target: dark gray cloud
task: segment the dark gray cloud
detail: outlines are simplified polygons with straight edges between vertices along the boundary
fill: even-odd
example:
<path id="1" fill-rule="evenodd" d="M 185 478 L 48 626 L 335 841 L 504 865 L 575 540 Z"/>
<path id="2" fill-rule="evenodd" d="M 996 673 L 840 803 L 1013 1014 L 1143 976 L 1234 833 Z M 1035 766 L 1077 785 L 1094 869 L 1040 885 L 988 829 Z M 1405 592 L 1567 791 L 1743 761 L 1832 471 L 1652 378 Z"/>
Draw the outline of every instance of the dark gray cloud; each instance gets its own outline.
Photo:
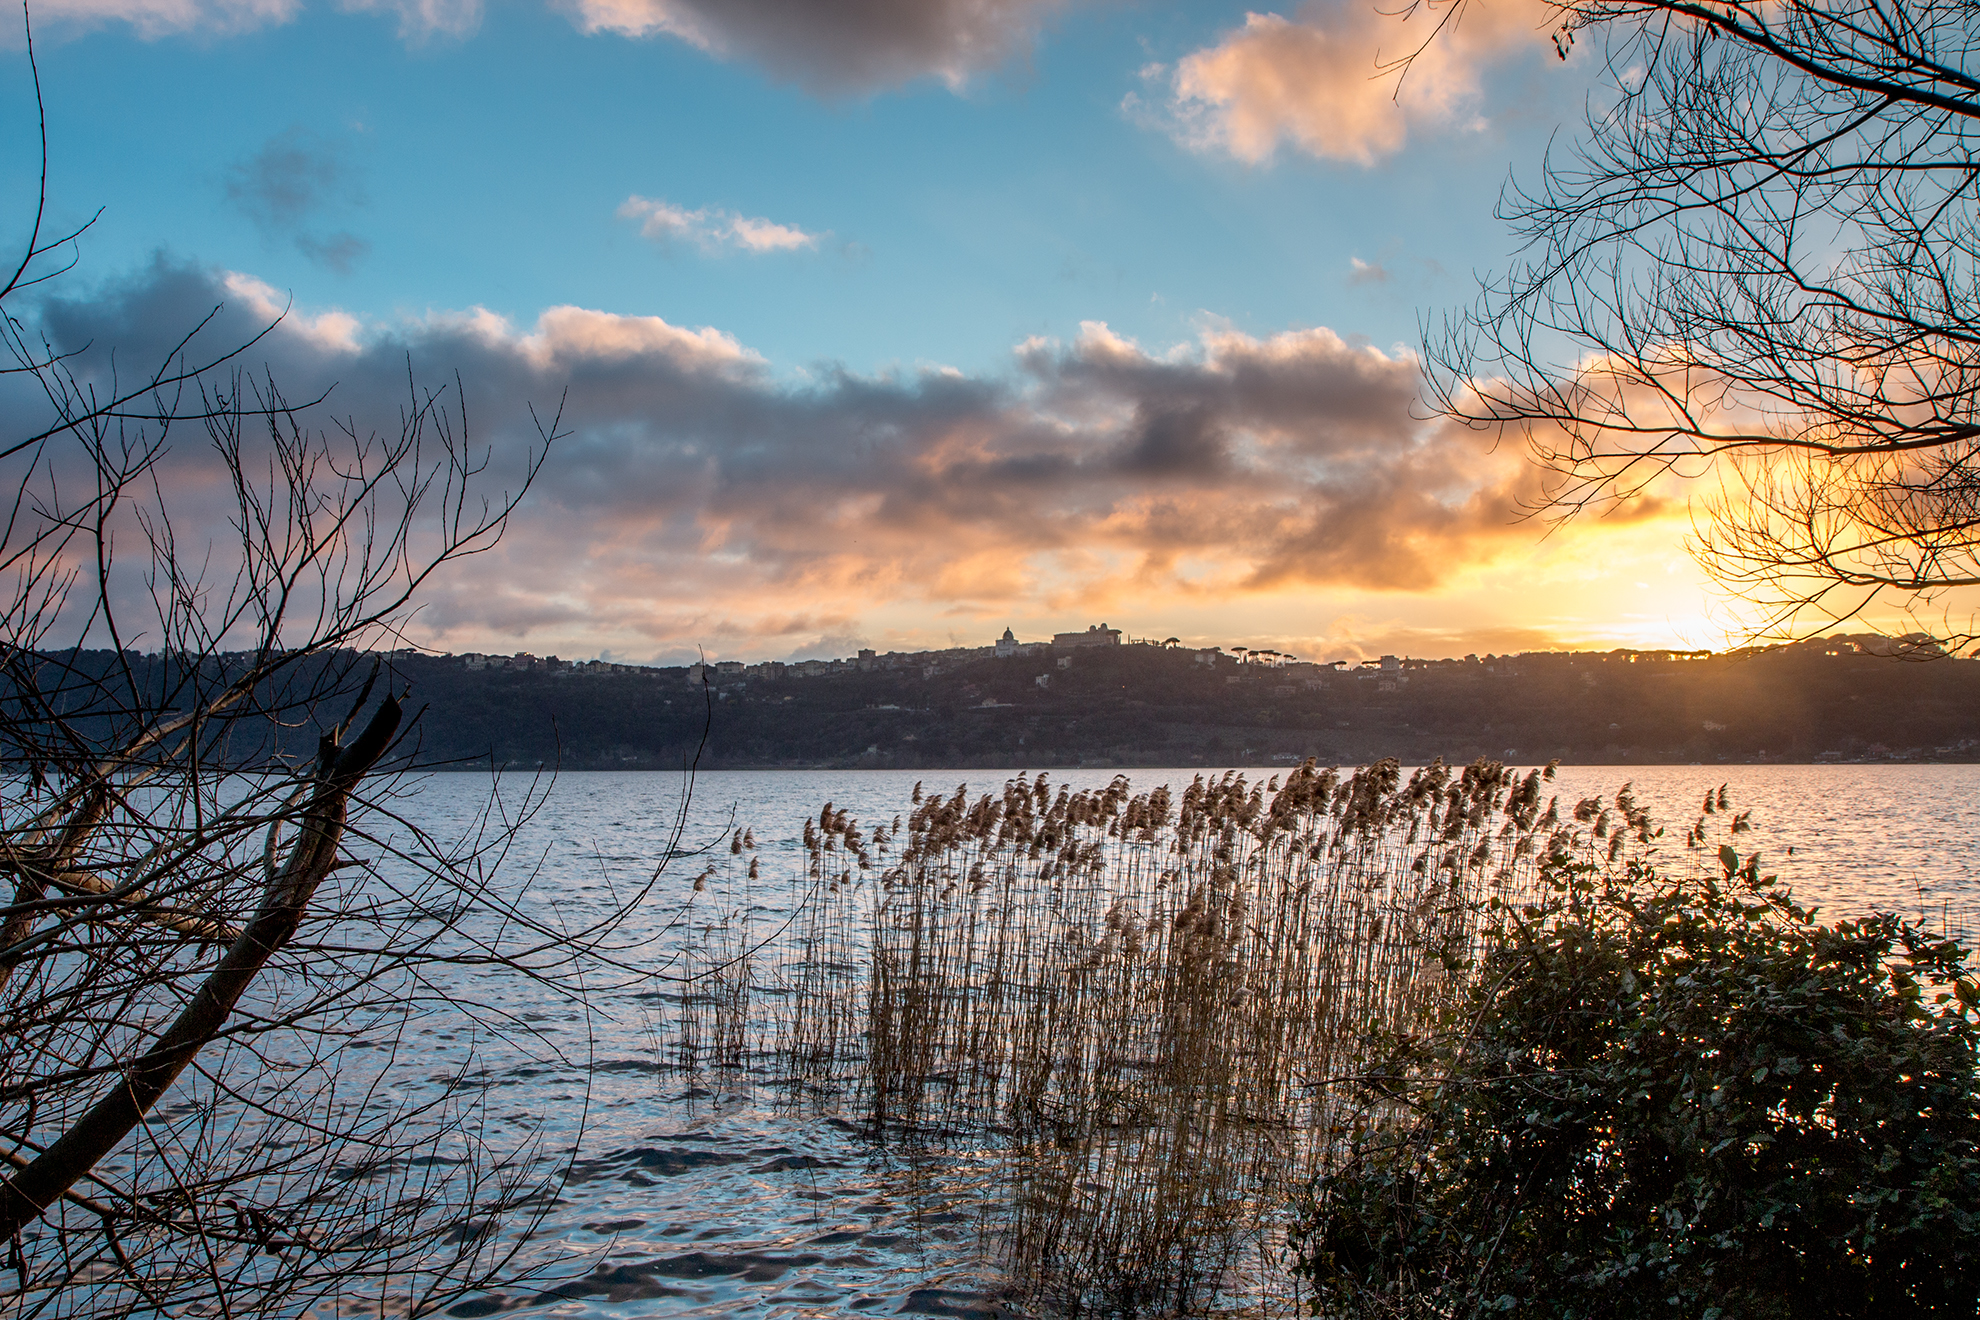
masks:
<path id="1" fill-rule="evenodd" d="M 364 198 L 345 145 L 300 127 L 293 127 L 268 140 L 257 152 L 227 168 L 223 184 L 227 199 L 271 239 L 291 242 L 311 261 L 343 274 L 369 249 L 365 241 L 347 230 L 324 233 L 317 226 L 328 215 L 360 205 Z"/>
<path id="2" fill-rule="evenodd" d="M 351 232 L 342 230 L 320 236 L 307 232 L 296 235 L 295 243 L 299 251 L 315 263 L 340 274 L 347 274 L 358 260 L 369 251 L 369 243 Z"/>
<path id="3" fill-rule="evenodd" d="M 1295 586 L 1425 591 L 1531 537 L 1511 524 L 1532 476 L 1515 455 L 1489 453 L 1477 437 L 1416 418 L 1416 364 L 1316 329 L 1261 339 L 1224 331 L 1160 356 L 1092 324 L 1073 342 L 1023 345 L 1009 373 L 985 378 L 932 370 L 876 377 L 832 370 L 802 384 L 782 380 L 729 336 L 648 319 L 557 307 L 523 330 L 482 313 L 369 329 L 343 318 L 290 316 L 241 359 L 299 400 L 328 391 L 327 412 L 365 426 L 394 427 L 413 378 L 446 389 L 460 373 L 476 444 L 490 447 L 492 485 L 515 480 L 537 436 L 529 415 L 563 409 L 561 438 L 505 543 L 436 587 L 421 626 L 443 644 L 587 629 L 623 653 L 691 638 L 791 636 L 783 628 L 851 635 L 861 607 L 888 600 L 987 610 L 1047 598 L 1078 604 L 1131 589 L 1200 596 Z M 43 324 L 57 345 L 93 345 L 81 368 L 150 362 L 213 306 L 223 310 L 195 344 L 230 345 L 261 329 L 280 301 L 250 281 L 163 261 L 134 278 L 45 306 Z"/>
<path id="4" fill-rule="evenodd" d="M 857 93 L 890 87 L 935 75 L 957 86 L 974 75 L 997 67 L 1030 48 L 1040 24 L 1070 0 L 836 0 L 828 5 L 814 0 L 574 0 L 578 21 L 587 31 L 612 31 L 630 35 L 669 34 L 723 57 L 746 59 L 776 78 L 829 94 Z"/>
<path id="5" fill-rule="evenodd" d="M 628 36 L 671 35 L 720 57 L 749 61 L 777 79 L 829 95 L 860 94 L 937 76 L 955 87 L 1028 52 L 1045 21 L 1077 0 L 552 0 L 585 32 L 608 31 Z M 225 36 L 293 22 L 303 10 L 300 0 L 83 0 L 36 9 L 37 30 L 65 35 L 124 22 L 147 40 L 185 31 Z M 483 0 L 339 0 L 341 9 L 378 12 L 396 18 L 399 35 L 409 44 L 470 36 L 483 21 Z"/>

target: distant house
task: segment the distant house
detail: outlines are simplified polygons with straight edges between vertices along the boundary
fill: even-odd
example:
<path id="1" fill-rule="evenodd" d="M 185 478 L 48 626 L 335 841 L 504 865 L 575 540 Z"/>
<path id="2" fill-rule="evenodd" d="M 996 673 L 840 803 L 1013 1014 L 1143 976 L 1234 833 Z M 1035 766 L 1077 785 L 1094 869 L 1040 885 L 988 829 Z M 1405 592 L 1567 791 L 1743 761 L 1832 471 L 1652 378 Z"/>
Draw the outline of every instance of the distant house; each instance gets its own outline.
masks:
<path id="1" fill-rule="evenodd" d="M 1121 642 L 1122 630 L 1111 629 L 1104 622 L 1090 627 L 1083 632 L 1058 633 L 1054 635 L 1052 646 L 1059 649 L 1100 646 L 1118 646 Z"/>
<path id="2" fill-rule="evenodd" d="M 1012 630 L 1008 626 L 1000 638 L 996 641 L 994 649 L 996 657 L 1005 658 L 1017 655 L 1019 644 Z"/>

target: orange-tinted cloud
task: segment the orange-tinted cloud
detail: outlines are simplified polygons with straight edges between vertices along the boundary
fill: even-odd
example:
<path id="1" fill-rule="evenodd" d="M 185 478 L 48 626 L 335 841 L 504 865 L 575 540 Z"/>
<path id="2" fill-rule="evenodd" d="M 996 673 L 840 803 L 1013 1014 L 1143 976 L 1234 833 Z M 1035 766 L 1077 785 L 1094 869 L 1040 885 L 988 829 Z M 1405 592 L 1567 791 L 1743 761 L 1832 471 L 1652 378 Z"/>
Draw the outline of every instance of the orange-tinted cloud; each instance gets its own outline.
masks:
<path id="1" fill-rule="evenodd" d="M 1010 371 L 987 377 L 935 370 L 872 377 L 842 370 L 794 384 L 723 332 L 577 308 L 554 308 L 525 329 L 481 311 L 383 327 L 296 316 L 253 351 L 295 399 L 331 389 L 329 408 L 366 426 L 396 427 L 408 369 L 437 385 L 461 373 L 477 443 L 492 446 L 491 484 L 515 480 L 534 435 L 527 404 L 545 412 L 565 397 L 562 438 L 502 545 L 434 586 L 418 629 L 452 649 L 533 648 L 649 654 L 707 639 L 712 628 L 773 650 L 761 620 L 802 618 L 812 630 L 850 636 L 876 604 L 968 613 L 1085 609 L 1126 597 L 1210 601 L 1320 588 L 1396 593 L 1429 593 L 1534 538 L 1513 517 L 1533 478 L 1518 453 L 1492 451 L 1474 434 L 1418 418 L 1416 362 L 1315 328 L 1259 338 L 1220 328 L 1160 353 L 1091 323 L 1072 341 L 1021 344 Z M 244 336 L 271 307 L 254 282 L 166 263 L 88 299 L 49 302 L 42 323 L 56 345 L 95 345 L 78 364 L 147 360 L 217 302 L 228 306 L 204 337 Z M 197 446 L 173 462 L 198 466 Z"/>
<path id="2" fill-rule="evenodd" d="M 640 235 L 664 245 L 685 242 L 708 254 L 733 249 L 754 254 L 817 248 L 821 236 L 795 226 L 710 207 L 690 209 L 662 200 L 633 195 L 618 210 L 620 218 L 638 222 Z"/>
<path id="3" fill-rule="evenodd" d="M 1552 10 L 1540 0 L 1469 0 L 1458 19 L 1438 28 L 1450 12 L 1448 5 L 1426 5 L 1406 11 L 1407 18 L 1368 0 L 1308 0 L 1291 20 L 1272 13 L 1254 13 L 1215 45 L 1186 56 L 1172 68 L 1152 68 L 1149 76 L 1166 84 L 1164 106 L 1154 114 L 1181 140 L 1197 149 L 1222 151 L 1254 164 L 1272 156 L 1282 143 L 1313 156 L 1368 164 L 1400 149 L 1413 129 L 1461 124 L 1476 115 L 1481 67 L 1498 57 L 1545 43 Z M 1136 98 L 1129 108 L 1146 115 L 1149 110 Z M 1405 75 L 1395 63 L 1414 55 Z"/>

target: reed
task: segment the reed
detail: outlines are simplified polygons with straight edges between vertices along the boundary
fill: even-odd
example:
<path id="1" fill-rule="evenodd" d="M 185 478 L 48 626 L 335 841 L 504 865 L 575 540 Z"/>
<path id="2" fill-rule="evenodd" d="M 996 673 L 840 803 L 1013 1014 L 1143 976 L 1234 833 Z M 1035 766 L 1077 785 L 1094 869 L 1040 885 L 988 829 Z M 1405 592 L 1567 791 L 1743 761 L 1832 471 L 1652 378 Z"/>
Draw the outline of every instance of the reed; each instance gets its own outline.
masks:
<path id="1" fill-rule="evenodd" d="M 1392 759 L 1344 775 L 1309 763 L 1262 784 L 1235 773 L 1135 795 L 1127 778 L 1079 793 L 1021 774 L 995 794 L 915 794 L 910 815 L 869 829 L 828 804 L 804 827 L 811 900 L 777 975 L 784 995 L 774 1051 L 789 1102 L 857 1121 L 875 1141 L 908 1154 L 959 1145 L 998 1151 L 1008 1198 L 994 1227 L 1012 1277 L 1026 1282 L 1034 1302 L 1067 1313 L 1167 1313 L 1197 1306 L 1231 1267 L 1270 1242 L 1292 1192 L 1326 1169 L 1357 1127 L 1386 1119 L 1342 1081 L 1364 1071 L 1369 1040 L 1422 1030 L 1449 1006 L 1479 951 L 1481 916 L 1491 902 L 1517 901 L 1544 856 L 1572 848 L 1591 855 L 1650 844 L 1651 824 L 1632 802 L 1589 800 L 1563 812 L 1543 791 L 1552 767 L 1522 775 L 1488 760 L 1457 770 L 1437 762 L 1406 777 Z"/>
<path id="2" fill-rule="evenodd" d="M 764 937 L 758 926 L 754 899 L 760 864 L 752 830 L 738 827 L 727 835 L 725 852 L 721 843 L 685 855 L 706 860 L 693 881 L 691 897 L 661 936 L 674 940 L 676 952 L 669 980 L 679 988 L 647 994 L 673 1011 L 648 1024 L 659 1068 L 679 1074 L 688 1082 L 687 1099 L 748 1093 L 750 1066 L 768 1053 L 759 999 L 777 988 L 763 983 L 761 960 Z M 714 1091 L 704 1091 L 702 1083 L 712 1083 Z"/>

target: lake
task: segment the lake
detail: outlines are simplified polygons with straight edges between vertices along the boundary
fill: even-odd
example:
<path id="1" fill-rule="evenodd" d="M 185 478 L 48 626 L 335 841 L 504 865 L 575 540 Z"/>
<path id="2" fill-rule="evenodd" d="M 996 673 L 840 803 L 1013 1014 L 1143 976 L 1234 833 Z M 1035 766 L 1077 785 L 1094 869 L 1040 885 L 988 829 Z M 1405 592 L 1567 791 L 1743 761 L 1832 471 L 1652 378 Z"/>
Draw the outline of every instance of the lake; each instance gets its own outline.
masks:
<path id="1" fill-rule="evenodd" d="M 492 976 L 474 995 L 583 1066 L 546 1066 L 545 1052 L 478 1035 L 442 1018 L 415 1028 L 427 1084 L 479 1087 L 497 1144 L 542 1124 L 570 1150 L 571 1180 L 526 1247 L 540 1281 L 455 1306 L 458 1317 L 497 1313 L 593 1316 L 1001 1315 L 1000 1280 L 984 1260 L 977 1209 L 998 1199 L 991 1159 L 965 1149 L 907 1167 L 861 1144 L 848 1125 L 780 1113 L 772 1095 L 734 1084 L 719 1088 L 655 1065 L 680 1007 L 667 983 L 605 976 L 590 1009 L 531 1001 L 527 987 Z M 716 890 L 762 934 L 773 937 L 805 891 L 802 827 L 826 800 L 870 828 L 908 814 L 917 780 L 932 792 L 998 792 L 1004 772 L 791 772 L 703 773 L 682 816 L 682 779 L 666 774 L 569 773 L 556 780 L 542 809 L 520 831 L 507 864 L 527 880 L 531 901 L 577 917 L 647 879 L 681 823 L 681 846 L 713 845 L 707 854 L 676 857 L 624 943 L 627 958 L 663 956 L 696 927 L 671 922 L 711 863 L 722 873 Z M 1625 782 L 1669 831 L 1663 843 L 1676 858 L 1706 796 L 1726 784 L 1733 812 L 1752 812 L 1739 846 L 1832 916 L 1878 909 L 1967 915 L 1980 905 L 1980 766 L 1562 767 L 1555 785 L 1565 813 L 1579 796 L 1611 794 Z M 465 826 L 490 795 L 490 777 L 448 773 L 424 780 L 404 806 L 407 816 L 440 833 Z M 753 831 L 762 873 L 747 882 L 724 842 L 740 826 Z M 1137 793 L 1167 781 L 1179 791 L 1200 771 L 1125 771 Z M 1054 784 L 1101 787 L 1121 771 L 1049 771 Z M 1259 1310 L 1287 1315 L 1292 1301 L 1281 1293 Z M 500 790 L 513 801 L 526 781 L 507 776 Z"/>

